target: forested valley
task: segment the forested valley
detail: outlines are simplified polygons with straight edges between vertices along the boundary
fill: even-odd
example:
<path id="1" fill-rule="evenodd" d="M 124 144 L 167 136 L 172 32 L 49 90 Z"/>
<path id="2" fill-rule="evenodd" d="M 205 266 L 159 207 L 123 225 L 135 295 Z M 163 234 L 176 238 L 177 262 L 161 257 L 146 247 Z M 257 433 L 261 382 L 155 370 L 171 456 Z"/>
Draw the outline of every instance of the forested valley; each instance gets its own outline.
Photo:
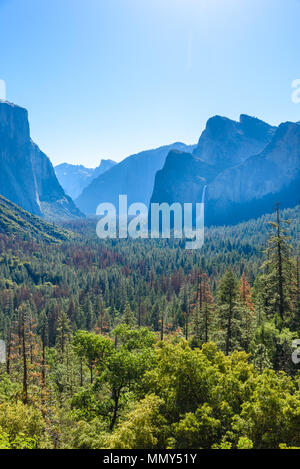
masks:
<path id="1" fill-rule="evenodd" d="M 100 240 L 96 238 L 94 221 L 85 220 L 65 223 L 63 232 L 73 234 L 59 241 L 34 239 L 27 233 L 0 234 L 0 338 L 6 343 L 6 361 L 0 365 L 0 448 L 11 449 L 106 449 L 215 449 L 300 448 L 300 368 L 295 342 L 300 336 L 300 262 L 299 258 L 300 206 L 231 227 L 207 228 L 202 250 L 189 251 L 184 248 L 184 240 Z"/>

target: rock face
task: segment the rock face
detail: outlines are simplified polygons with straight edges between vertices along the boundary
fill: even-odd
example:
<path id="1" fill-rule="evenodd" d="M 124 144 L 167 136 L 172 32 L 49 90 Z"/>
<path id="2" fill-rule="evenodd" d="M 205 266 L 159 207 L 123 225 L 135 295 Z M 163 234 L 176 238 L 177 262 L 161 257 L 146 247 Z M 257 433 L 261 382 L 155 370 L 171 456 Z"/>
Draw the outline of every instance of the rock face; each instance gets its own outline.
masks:
<path id="1" fill-rule="evenodd" d="M 170 152 L 162 170 L 157 173 L 151 202 L 169 202 L 194 203 L 199 202 L 199 198 L 202 193 L 203 186 L 209 184 L 219 173 L 244 161 L 251 155 L 265 148 L 272 138 L 276 129 L 257 119 L 242 114 L 238 123 L 224 117 L 216 116 L 208 120 L 206 127 L 201 136 L 198 144 L 191 155 Z"/>
<path id="2" fill-rule="evenodd" d="M 250 156 L 261 152 L 270 141 L 275 133 L 275 128 L 260 120 L 246 115 L 241 115 L 239 123 L 225 117 L 215 116 L 208 120 L 206 127 L 199 140 L 198 147 L 194 150 L 194 154 L 210 165 L 215 166 L 216 170 L 220 171 L 243 162 Z"/>
<path id="3" fill-rule="evenodd" d="M 4 101 L 0 101 L 0 194 L 31 213 L 53 220 L 60 218 L 81 217 L 82 215 L 73 202 L 71 198 L 67 196 L 58 182 L 52 165 L 49 159 L 30 138 L 28 115 L 25 109 Z"/>
<path id="4" fill-rule="evenodd" d="M 158 171 L 156 175 L 153 194 L 151 198 L 151 203 L 161 203 L 165 202 L 171 204 L 174 202 L 180 202 L 180 203 L 201 201 L 203 187 L 209 183 L 217 174 L 215 168 L 193 155 L 189 153 L 172 150 L 168 155 L 164 166 L 162 170 Z"/>
<path id="5" fill-rule="evenodd" d="M 74 199 L 80 196 L 84 188 L 88 186 L 91 182 L 93 180 L 102 174 L 103 174 L 116 164 L 113 160 L 101 160 L 100 164 L 96 169 L 87 168 L 82 165 L 75 165 L 64 163 L 59 165 L 55 167 L 55 172 L 58 180 L 61 185 L 67 194 Z"/>
<path id="6" fill-rule="evenodd" d="M 169 202 L 193 203 L 200 202 L 204 185 L 207 185 L 206 198 L 206 224 L 230 224 L 240 222 L 273 210 L 274 204 L 278 201 L 285 207 L 292 207 L 300 203 L 300 125 L 292 123 L 284 123 L 277 129 L 257 119 L 242 115 L 238 123 L 222 117 L 215 117 L 209 120 L 205 130 L 201 136 L 197 147 L 192 155 L 170 153 L 162 170 L 157 173 L 151 202 Z"/>
<path id="7" fill-rule="evenodd" d="M 239 221 L 273 209 L 276 202 L 280 202 L 284 206 L 294 206 L 300 203 L 300 193 L 299 189 L 300 175 L 300 126 L 294 123 L 285 123 L 280 125 L 271 142 L 261 153 L 250 157 L 243 163 L 227 170 L 217 176 L 208 187 L 207 196 L 209 218 L 213 221 L 217 220 L 225 224 L 230 216 Z"/>
<path id="8" fill-rule="evenodd" d="M 149 205 L 150 199 L 152 194 L 155 177 L 156 172 L 162 168 L 169 152 L 174 149 L 182 151 L 193 151 L 194 146 L 188 146 L 179 142 L 168 146 L 164 146 L 157 149 L 147 151 L 134 155 L 130 156 L 97 178 L 86 188 L 78 199 L 76 199 L 76 203 L 80 209 L 87 214 L 95 214 L 98 204 L 107 202 L 112 203 L 118 208 L 118 203 L 119 195 L 128 195 L 128 204 L 139 202 Z"/>
<path id="9" fill-rule="evenodd" d="M 110 169 L 117 164 L 115 161 L 108 159 L 102 159 L 99 166 L 94 169 L 92 179 L 94 179 L 108 171 Z"/>

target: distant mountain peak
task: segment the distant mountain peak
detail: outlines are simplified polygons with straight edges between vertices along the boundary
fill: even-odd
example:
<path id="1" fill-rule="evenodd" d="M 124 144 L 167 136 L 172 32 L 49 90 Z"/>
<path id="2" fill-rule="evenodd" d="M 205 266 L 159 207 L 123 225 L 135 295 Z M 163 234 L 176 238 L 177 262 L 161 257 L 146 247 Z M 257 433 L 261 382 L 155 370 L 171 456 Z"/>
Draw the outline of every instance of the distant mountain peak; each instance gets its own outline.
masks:
<path id="1" fill-rule="evenodd" d="M 98 165 L 100 165 L 104 162 L 110 162 L 114 164 L 117 164 L 115 161 L 110 159 L 104 159 L 106 158 L 100 160 L 100 164 Z"/>
<path id="2" fill-rule="evenodd" d="M 281 123 L 278 127 L 274 135 L 274 137 L 271 143 L 273 145 L 280 140 L 283 140 L 286 136 L 290 136 L 292 134 L 296 134 L 298 135 L 300 131 L 299 126 L 298 124 L 293 122 L 287 121 L 288 122 Z"/>
<path id="3" fill-rule="evenodd" d="M 252 122 L 261 123 L 266 125 L 270 125 L 269 124 L 265 124 L 267 123 L 261 119 L 260 119 L 255 116 L 251 116 L 247 114 L 242 113 L 240 116 L 239 121 L 242 124 L 246 122 Z"/>
<path id="4" fill-rule="evenodd" d="M 118 208 L 119 194 L 127 194 L 128 198 L 128 204 L 139 202 L 149 204 L 153 190 L 154 182 L 156 173 L 163 167 L 167 156 L 170 151 L 175 149 L 181 151 L 191 152 L 196 147 L 193 145 L 186 145 L 180 142 L 177 142 L 170 145 L 166 145 L 152 150 L 146 150 L 128 157 L 92 181 L 83 191 L 80 197 L 75 201 L 81 210 L 88 214 L 95 214 L 97 206 L 103 202 L 111 202 Z"/>
<path id="5" fill-rule="evenodd" d="M 205 162 L 216 167 L 217 170 L 222 170 L 235 165 L 239 164 L 244 161 L 250 156 L 260 152 L 271 140 L 276 129 L 268 124 L 258 119 L 242 113 L 239 121 L 235 121 L 226 117 L 216 115 L 208 120 L 205 128 L 200 137 L 197 148 L 194 151 L 194 155 L 196 155 Z"/>
<path id="6" fill-rule="evenodd" d="M 216 115 L 210 118 L 209 118 L 206 124 L 205 132 L 210 138 L 214 138 L 228 132 L 229 129 L 232 128 L 236 127 L 237 123 L 237 122 L 225 117 L 218 115 Z"/>
<path id="7" fill-rule="evenodd" d="M 67 194 L 71 196 L 73 199 L 77 198 L 88 185 L 96 178 L 110 169 L 117 163 L 112 160 L 108 159 L 101 159 L 99 165 L 95 168 L 88 168 L 82 165 L 75 165 L 67 163 L 63 163 L 55 167 L 56 176 Z"/>
<path id="8" fill-rule="evenodd" d="M 218 115 L 209 119 L 197 146 L 192 155 L 181 153 L 173 150 L 168 154 L 164 167 L 156 175 L 152 198 L 152 202 L 160 203 L 167 202 L 196 203 L 200 201 L 204 185 L 207 185 L 206 212 L 206 224 L 230 224 L 256 217 L 273 209 L 274 203 L 278 200 L 286 207 L 292 207 L 300 203 L 299 183 L 300 179 L 300 128 L 299 123 L 286 122 L 277 127 L 272 126 L 257 118 L 242 114 L 238 122 Z"/>
<path id="9" fill-rule="evenodd" d="M 19 105 L 16 105 L 16 104 L 0 98 L 0 104 L 5 104 L 12 108 L 17 108 L 21 109 L 27 113 L 28 113 L 27 109 Z"/>

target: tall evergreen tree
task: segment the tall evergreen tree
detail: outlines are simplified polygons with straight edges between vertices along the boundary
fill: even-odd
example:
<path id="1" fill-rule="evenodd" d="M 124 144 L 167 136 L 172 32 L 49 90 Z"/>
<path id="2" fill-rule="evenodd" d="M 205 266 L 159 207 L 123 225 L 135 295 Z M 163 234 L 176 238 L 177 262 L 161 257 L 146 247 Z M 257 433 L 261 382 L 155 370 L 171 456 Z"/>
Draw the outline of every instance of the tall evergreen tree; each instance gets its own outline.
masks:
<path id="1" fill-rule="evenodd" d="M 292 310 L 292 290 L 294 271 L 291 253 L 290 236 L 287 235 L 287 227 L 291 224 L 290 220 L 281 220 L 279 212 L 279 204 L 276 205 L 276 221 L 269 222 L 272 229 L 268 242 L 268 246 L 265 252 L 267 258 L 263 264 L 262 268 L 265 274 L 264 279 L 264 290 L 268 297 L 267 307 L 269 315 L 276 315 L 277 321 L 280 327 L 282 327 L 285 319 L 287 319 Z"/>
<path id="2" fill-rule="evenodd" d="M 205 273 L 200 273 L 198 276 L 197 290 L 196 295 L 195 302 L 193 306 L 193 316 L 194 332 L 197 339 L 203 343 L 207 343 L 210 338 L 213 321 L 214 300 L 212 295 L 210 286 L 209 277 Z"/>
<path id="3" fill-rule="evenodd" d="M 226 354 L 227 356 L 234 348 L 240 344 L 241 340 L 241 309 L 239 301 L 239 288 L 237 279 L 230 268 L 223 276 L 220 283 L 218 291 L 218 312 L 221 340 Z"/>

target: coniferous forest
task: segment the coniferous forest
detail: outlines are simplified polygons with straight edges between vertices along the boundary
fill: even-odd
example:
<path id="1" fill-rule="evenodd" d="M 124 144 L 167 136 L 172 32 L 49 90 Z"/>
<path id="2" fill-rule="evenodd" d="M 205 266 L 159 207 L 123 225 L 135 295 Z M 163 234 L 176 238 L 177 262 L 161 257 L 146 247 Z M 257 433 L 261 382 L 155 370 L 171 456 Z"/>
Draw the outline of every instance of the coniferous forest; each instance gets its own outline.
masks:
<path id="1" fill-rule="evenodd" d="M 123 464 L 130 468 L 143 464 L 191 464 L 203 466 L 203 455 L 246 457 L 240 449 L 255 457 L 257 450 L 274 450 L 283 458 L 300 449 L 300 139 L 299 0 L 0 0 L 0 450 L 26 457 L 65 455 L 64 450 L 81 450 L 97 464 Z"/>
<path id="2" fill-rule="evenodd" d="M 211 227 L 207 229 L 202 250 L 186 251 L 182 240 L 99 240 L 95 233 L 95 221 L 86 219 L 66 223 L 52 231 L 62 234 L 55 239 L 26 232 L 0 234 L 0 337 L 6 342 L 6 363 L 0 364 L 0 448 L 7 449 L 181 449 L 225 449 L 300 448 L 300 368 L 295 340 L 300 339 L 300 283 L 299 232 L 300 208 L 281 210 L 277 207 L 273 214 L 230 227 Z"/>

